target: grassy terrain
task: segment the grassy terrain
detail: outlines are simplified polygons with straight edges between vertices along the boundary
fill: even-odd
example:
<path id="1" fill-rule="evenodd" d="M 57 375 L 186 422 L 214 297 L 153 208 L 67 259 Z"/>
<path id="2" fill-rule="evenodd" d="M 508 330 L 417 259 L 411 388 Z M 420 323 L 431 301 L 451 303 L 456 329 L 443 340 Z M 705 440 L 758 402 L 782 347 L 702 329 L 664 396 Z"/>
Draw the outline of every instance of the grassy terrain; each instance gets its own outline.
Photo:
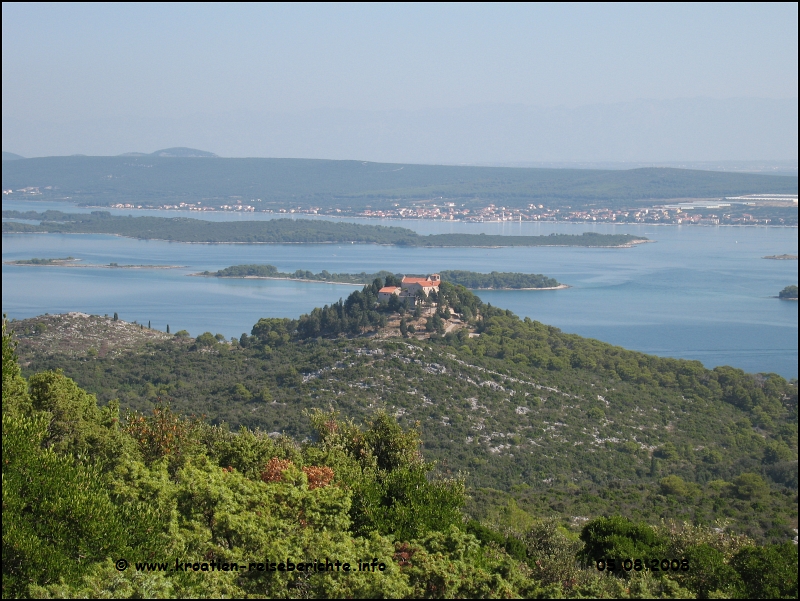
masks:
<path id="1" fill-rule="evenodd" d="M 61 315 L 45 315 L 17 322 L 15 328 L 22 340 L 22 348 L 27 356 L 53 353 L 56 349 L 59 354 L 75 357 L 111 357 L 120 356 L 124 352 L 142 348 L 147 342 L 161 342 L 174 340 L 172 336 L 149 328 L 144 324 L 129 323 L 106 316 L 103 317 L 75 312 Z"/>

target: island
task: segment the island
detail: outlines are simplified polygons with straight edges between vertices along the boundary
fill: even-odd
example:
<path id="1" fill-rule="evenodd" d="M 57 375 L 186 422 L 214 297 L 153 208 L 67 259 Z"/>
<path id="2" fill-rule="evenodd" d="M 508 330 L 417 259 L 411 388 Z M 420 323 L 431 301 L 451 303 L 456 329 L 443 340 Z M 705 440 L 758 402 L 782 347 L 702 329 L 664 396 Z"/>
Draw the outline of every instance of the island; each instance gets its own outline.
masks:
<path id="1" fill-rule="evenodd" d="M 798 255 L 788 254 L 782 254 L 780 255 L 774 255 L 762 257 L 765 259 L 780 260 L 798 260 Z"/>
<path id="2" fill-rule="evenodd" d="M 95 211 L 89 214 L 73 214 L 50 211 L 44 213 L 9 211 L 2 211 L 3 218 L 41 220 L 39 225 L 9 221 L 2 223 L 2 233 L 63 233 L 110 234 L 136 238 L 192 243 L 297 244 L 348 243 L 394 245 L 412 247 L 498 247 L 521 246 L 575 246 L 580 247 L 625 248 L 651 241 L 647 238 L 625 234 L 602 234 L 587 232 L 578 235 L 558 234 L 535 236 L 509 236 L 486 234 L 443 234 L 421 235 L 407 228 L 357 224 L 324 220 L 300 219 L 277 219 L 265 221 L 216 222 L 187 218 L 114 216 L 106 211 Z"/>
<path id="3" fill-rule="evenodd" d="M 780 291 L 778 298 L 782 300 L 798 300 L 798 285 L 789 285 Z"/>
<path id="4" fill-rule="evenodd" d="M 299 269 L 294 272 L 279 272 L 276 266 L 266 264 L 234 265 L 215 272 L 206 271 L 189 275 L 205 277 L 259 279 L 283 279 L 299 281 L 357 285 L 370 284 L 379 278 L 388 282 L 400 282 L 405 277 L 423 277 L 412 274 L 396 274 L 384 270 L 374 273 L 330 273 L 324 270 L 319 273 Z M 532 274 L 501 272 L 494 271 L 488 274 L 457 270 L 444 270 L 439 272 L 442 281 L 474 290 L 547 290 L 562 289 L 570 287 L 541 274 Z"/>

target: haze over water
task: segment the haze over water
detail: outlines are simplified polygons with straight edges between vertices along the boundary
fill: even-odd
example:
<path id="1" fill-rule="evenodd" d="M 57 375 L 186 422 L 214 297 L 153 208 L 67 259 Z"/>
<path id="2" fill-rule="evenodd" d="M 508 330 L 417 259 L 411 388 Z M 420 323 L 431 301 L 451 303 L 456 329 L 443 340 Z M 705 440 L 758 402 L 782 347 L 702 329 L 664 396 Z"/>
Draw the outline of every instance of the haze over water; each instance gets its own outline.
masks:
<path id="1" fill-rule="evenodd" d="M 19 319 L 41 314 L 74 311 L 102 314 L 118 312 L 125 321 L 151 322 L 154 328 L 186 329 L 195 336 L 205 331 L 238 337 L 262 317 L 294 317 L 347 296 L 355 286 L 272 280 L 243 280 L 185 277 L 190 273 L 249 263 L 271 263 L 283 271 L 375 272 L 384 269 L 401 273 L 427 273 L 448 269 L 542 273 L 572 287 L 557 291 L 478 291 L 478 295 L 486 302 L 570 332 L 653 354 L 699 360 L 709 367 L 726 364 L 752 372 L 776 372 L 787 378 L 798 377 L 798 304 L 774 298 L 785 285 L 798 283 L 798 261 L 764 260 L 762 256 L 798 252 L 796 228 L 598 225 L 539 223 L 457 223 L 414 220 L 394 221 L 351 219 L 355 222 L 405 226 L 422 234 L 458 232 L 516 235 L 545 235 L 552 232 L 579 233 L 587 231 L 644 235 L 656 242 L 627 249 L 602 249 L 551 247 L 519 248 L 406 248 L 370 245 L 214 245 L 143 241 L 104 235 L 3 235 L 3 260 L 73 256 L 89 263 L 184 265 L 188 267 L 169 270 L 89 269 L 3 265 L 3 306 L 9 317 Z M 3 203 L 6 210 L 78 210 L 58 203 Z M 215 220 L 242 219 L 242 215 L 220 213 L 201 215 Z M 178 216 L 177 212 L 152 212 L 161 216 Z"/>

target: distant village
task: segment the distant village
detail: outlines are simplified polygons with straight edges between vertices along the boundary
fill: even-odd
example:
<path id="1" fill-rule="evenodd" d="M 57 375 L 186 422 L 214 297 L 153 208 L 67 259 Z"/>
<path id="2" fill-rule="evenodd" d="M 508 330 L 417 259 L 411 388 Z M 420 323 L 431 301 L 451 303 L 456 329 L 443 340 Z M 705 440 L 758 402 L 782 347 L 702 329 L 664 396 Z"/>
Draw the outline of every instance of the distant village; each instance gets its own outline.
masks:
<path id="1" fill-rule="evenodd" d="M 541 204 L 529 204 L 525 209 L 507 207 L 490 204 L 482 208 L 467 208 L 452 202 L 417 203 L 413 206 L 402 207 L 398 202 L 391 209 L 376 209 L 350 210 L 337 208 L 305 207 L 270 209 L 260 209 L 258 199 L 251 200 L 252 205 L 241 202 L 213 206 L 196 203 L 165 204 L 157 207 L 144 207 L 169 210 L 261 212 L 290 215 L 355 217 L 375 219 L 421 219 L 443 221 L 478 222 L 573 222 L 723 225 L 727 224 L 750 225 L 785 225 L 785 220 L 781 218 L 770 218 L 741 211 L 748 207 L 784 205 L 797 207 L 798 195 L 754 195 L 746 196 L 678 203 L 632 209 L 597 208 L 576 210 L 548 208 Z M 144 208 L 140 205 L 119 204 L 112 208 Z"/>
<path id="2" fill-rule="evenodd" d="M 372 218 L 423 219 L 474 222 L 554 221 L 561 222 L 650 223 L 716 225 L 723 224 L 782 225 L 783 219 L 770 219 L 732 210 L 748 207 L 784 205 L 797 207 L 798 195 L 760 194 L 756 195 L 659 205 L 634 209 L 622 209 L 598 208 L 576 210 L 548 208 L 541 204 L 529 204 L 526 209 L 497 206 L 493 204 L 477 209 L 459 207 L 453 202 L 435 203 L 423 206 L 376 210 L 368 209 L 352 213 L 353 216 Z M 297 213 L 326 214 L 345 214 L 340 209 L 323 211 L 318 208 L 307 209 L 297 209 Z"/>

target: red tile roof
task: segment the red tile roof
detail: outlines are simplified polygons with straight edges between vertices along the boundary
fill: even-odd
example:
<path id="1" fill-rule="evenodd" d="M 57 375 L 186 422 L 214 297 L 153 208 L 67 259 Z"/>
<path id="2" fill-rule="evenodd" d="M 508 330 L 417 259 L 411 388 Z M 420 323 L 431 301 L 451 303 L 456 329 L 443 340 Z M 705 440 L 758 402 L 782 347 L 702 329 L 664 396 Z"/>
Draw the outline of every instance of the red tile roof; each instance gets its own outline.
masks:
<path id="1" fill-rule="evenodd" d="M 441 281 L 433 281 L 427 278 L 404 277 L 402 281 L 403 284 L 418 284 L 425 287 L 438 287 Z"/>

